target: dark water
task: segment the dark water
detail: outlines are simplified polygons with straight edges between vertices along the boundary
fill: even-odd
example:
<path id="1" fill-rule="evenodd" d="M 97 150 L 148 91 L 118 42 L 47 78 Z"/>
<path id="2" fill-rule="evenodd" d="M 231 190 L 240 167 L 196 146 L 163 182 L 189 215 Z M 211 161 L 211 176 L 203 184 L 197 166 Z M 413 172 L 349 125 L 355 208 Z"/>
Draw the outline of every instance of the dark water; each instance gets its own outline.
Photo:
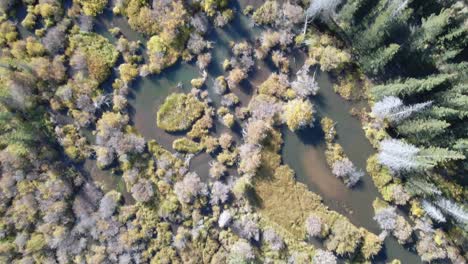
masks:
<path id="1" fill-rule="evenodd" d="M 328 116 L 336 122 L 338 140 L 347 155 L 357 167 L 365 170 L 366 160 L 374 151 L 364 134 L 360 122 L 349 114 L 352 104 L 344 100 L 333 92 L 332 83 L 327 73 L 316 72 L 320 88 L 318 95 L 312 99 L 317 113 L 316 126 L 295 134 L 284 128 L 283 160 L 295 170 L 297 179 L 305 184 L 314 192 L 322 196 L 324 204 L 348 217 L 355 225 L 364 227 L 377 234 L 381 232 L 373 218 L 372 201 L 380 195 L 367 174 L 354 189 L 350 190 L 339 180 L 331 174 L 324 156 L 325 146 L 322 133 L 318 122 L 321 117 Z M 191 79 L 200 77 L 201 73 L 195 66 L 189 63 L 179 62 L 160 74 L 138 79 L 131 84 L 132 96 L 130 100 L 132 121 L 137 130 L 148 140 L 154 139 L 167 149 L 172 150 L 172 141 L 182 135 L 166 133 L 156 126 L 156 111 L 168 95 L 174 92 L 189 92 Z M 251 26 L 248 18 L 239 13 L 235 20 L 223 29 L 212 29 L 206 37 L 215 44 L 211 52 L 213 61 L 207 69 L 208 75 L 206 86 L 215 106 L 219 105 L 220 97 L 213 92 L 212 85 L 214 78 L 225 73 L 222 69 L 223 60 L 231 57 L 230 43 L 246 40 L 253 44 L 260 30 Z M 253 92 L 254 87 L 260 84 L 274 71 L 268 63 L 257 62 L 254 70 L 249 75 L 249 79 L 243 82 L 240 88 L 233 91 L 241 99 L 241 105 L 247 105 Z M 114 41 L 107 29 L 116 26 L 120 28 L 124 36 L 130 40 L 139 40 L 143 43 L 147 42 L 142 35 L 130 29 L 126 21 L 120 17 L 114 17 L 107 11 L 97 22 L 95 30 Z M 384 252 L 374 263 L 379 263 L 396 258 L 400 259 L 403 263 L 422 263 L 417 255 L 403 248 L 392 238 L 386 238 Z M 201 153 L 192 159 L 191 168 L 199 173 L 201 177 L 207 177 L 211 156 Z M 291 56 L 292 74 L 303 65 L 303 54 L 296 53 Z M 234 7 L 241 11 L 246 4 L 259 5 L 259 1 L 241 1 L 241 5 Z M 215 134 L 230 131 L 217 121 Z M 240 137 L 234 133 L 236 140 Z M 183 85 L 178 87 L 179 82 Z"/>
<path id="2" fill-rule="evenodd" d="M 367 173 L 355 187 L 351 189 L 347 188 L 342 182 L 333 175 L 327 164 L 325 156 L 325 143 L 319 122 L 320 118 L 327 116 L 334 120 L 338 136 L 337 141 L 343 148 L 345 153 L 357 167 L 365 171 L 367 158 L 375 152 L 372 146 L 366 138 L 360 122 L 348 112 L 355 105 L 343 99 L 333 91 L 332 83 L 326 73 L 317 72 L 317 79 L 320 89 L 316 97 L 312 98 L 317 114 L 315 127 L 296 133 L 292 133 L 287 129 L 283 129 L 284 133 L 283 160 L 295 170 L 297 179 L 307 185 L 310 190 L 322 196 L 323 202 L 332 209 L 348 217 L 353 224 L 364 227 L 377 235 L 381 232 L 376 222 L 372 219 L 374 215 L 372 203 L 376 197 L 381 197 L 371 178 Z M 420 259 L 416 254 L 405 249 L 392 237 L 388 237 L 384 244 L 384 253 L 372 263 L 381 263 L 385 260 L 399 259 L 404 263 L 421 263 Z"/>

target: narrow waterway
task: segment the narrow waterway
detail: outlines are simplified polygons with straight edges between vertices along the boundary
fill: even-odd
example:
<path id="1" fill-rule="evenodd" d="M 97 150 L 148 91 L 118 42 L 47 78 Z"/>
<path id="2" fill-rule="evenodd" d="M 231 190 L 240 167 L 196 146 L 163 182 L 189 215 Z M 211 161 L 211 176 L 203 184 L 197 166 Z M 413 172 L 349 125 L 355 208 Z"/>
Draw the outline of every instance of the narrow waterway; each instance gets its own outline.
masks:
<path id="1" fill-rule="evenodd" d="M 365 170 L 366 160 L 375 151 L 365 137 L 359 121 L 350 115 L 349 111 L 353 104 L 344 100 L 333 92 L 331 81 L 327 73 L 316 72 L 320 88 L 318 95 L 311 99 L 317 111 L 315 126 L 295 134 L 283 128 L 284 142 L 282 153 L 283 161 L 295 170 L 297 180 L 307 185 L 310 190 L 320 195 L 326 205 L 348 217 L 355 225 L 363 227 L 375 233 L 381 232 L 373 218 L 372 201 L 380 195 L 367 174 L 354 189 L 349 189 L 333 175 L 325 160 L 324 150 L 325 146 L 319 122 L 321 117 L 328 116 L 336 122 L 338 141 L 343 147 L 346 154 L 358 168 Z M 156 126 L 156 111 L 168 95 L 174 92 L 189 92 L 191 88 L 190 80 L 201 76 L 200 71 L 192 64 L 178 62 L 160 74 L 138 79 L 131 84 L 132 92 L 130 100 L 132 123 L 147 140 L 154 139 L 167 149 L 172 150 L 172 141 L 182 135 L 166 133 Z M 215 106 L 219 105 L 220 98 L 212 89 L 213 80 L 218 76 L 226 73 L 222 69 L 222 61 L 231 57 L 230 43 L 246 40 L 252 44 L 259 35 L 259 29 L 252 27 L 248 18 L 238 12 L 235 20 L 223 29 L 212 29 L 206 38 L 213 42 L 212 61 L 207 70 L 208 76 L 206 87 Z M 268 63 L 256 62 L 255 68 L 249 75 L 249 79 L 243 82 L 241 87 L 232 91 L 240 97 L 241 105 L 247 105 L 256 86 L 260 84 L 274 71 Z M 130 29 L 125 20 L 120 17 L 114 17 L 107 11 L 96 24 L 96 30 L 110 39 L 116 41 L 107 33 L 109 28 L 118 26 L 126 38 L 146 42 L 143 36 Z M 422 263 L 417 255 L 403 248 L 392 238 L 386 238 L 384 252 L 374 263 L 381 263 L 396 258 L 405 263 Z M 207 154 L 199 154 L 191 161 L 191 168 L 199 173 L 202 177 L 207 175 L 211 156 Z M 302 54 L 296 52 L 291 58 L 292 73 L 302 66 L 303 58 Z M 248 3 L 258 7 L 259 1 L 242 1 L 235 9 L 242 10 Z M 230 130 L 217 123 L 216 134 Z M 239 140 L 239 135 L 233 135 Z"/>

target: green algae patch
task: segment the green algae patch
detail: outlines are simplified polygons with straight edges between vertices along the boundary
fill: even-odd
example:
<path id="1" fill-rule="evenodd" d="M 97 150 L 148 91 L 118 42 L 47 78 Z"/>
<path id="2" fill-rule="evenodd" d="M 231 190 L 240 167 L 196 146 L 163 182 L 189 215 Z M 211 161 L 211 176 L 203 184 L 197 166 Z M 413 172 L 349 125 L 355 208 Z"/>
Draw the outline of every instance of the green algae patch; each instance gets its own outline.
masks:
<path id="1" fill-rule="evenodd" d="M 186 153 L 193 153 L 191 154 L 197 153 L 202 150 L 202 145 L 194 141 L 184 137 L 184 138 L 177 139 L 173 141 L 172 145 L 173 149 L 179 152 Z"/>
<path id="2" fill-rule="evenodd" d="M 164 103 L 160 108 L 157 113 L 157 126 L 164 130 L 169 132 L 184 131 L 190 129 L 194 122 L 202 116 L 204 109 L 203 103 L 196 99 L 194 95 L 188 94 L 176 93 L 167 97 Z"/>
<path id="3" fill-rule="evenodd" d="M 69 52 L 80 52 L 85 56 L 90 76 L 92 78 L 100 83 L 104 81 L 110 75 L 110 70 L 114 65 L 119 55 L 118 51 L 115 48 L 106 38 L 94 33 L 89 33 L 81 32 L 71 36 L 70 41 Z"/>

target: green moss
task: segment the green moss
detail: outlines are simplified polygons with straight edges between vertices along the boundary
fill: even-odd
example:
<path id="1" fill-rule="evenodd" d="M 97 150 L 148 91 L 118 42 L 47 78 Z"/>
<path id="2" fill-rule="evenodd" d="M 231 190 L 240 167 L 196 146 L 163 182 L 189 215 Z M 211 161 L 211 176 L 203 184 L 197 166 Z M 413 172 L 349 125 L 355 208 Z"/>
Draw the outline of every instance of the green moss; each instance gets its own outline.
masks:
<path id="1" fill-rule="evenodd" d="M 104 81 L 110 75 L 110 70 L 114 65 L 119 55 L 118 51 L 115 48 L 106 38 L 94 33 L 90 33 L 80 32 L 79 34 L 75 34 L 70 37 L 69 54 L 70 56 L 72 52 L 78 51 L 82 52 L 86 58 L 90 75 L 94 79 L 100 83 Z"/>
<path id="2" fill-rule="evenodd" d="M 173 141 L 172 145 L 173 149 L 179 152 L 188 153 L 196 153 L 202 150 L 202 146 L 200 144 L 189 139 L 184 137 L 184 138 L 177 139 Z"/>
<path id="3" fill-rule="evenodd" d="M 179 131 L 183 131 L 189 129 L 196 120 L 200 118 L 204 111 L 204 107 L 203 103 L 196 99 L 193 95 L 189 94 L 176 93 L 167 97 L 164 103 L 160 108 L 157 113 L 157 126 L 167 131 L 172 132 Z"/>

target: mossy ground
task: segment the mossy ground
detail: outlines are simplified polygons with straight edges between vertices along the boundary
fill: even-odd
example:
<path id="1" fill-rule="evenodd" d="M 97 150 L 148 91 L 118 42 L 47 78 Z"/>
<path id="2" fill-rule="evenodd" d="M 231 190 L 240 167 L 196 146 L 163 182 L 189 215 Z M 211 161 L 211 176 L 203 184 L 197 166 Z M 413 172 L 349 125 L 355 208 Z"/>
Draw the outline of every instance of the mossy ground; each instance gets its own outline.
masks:
<path id="1" fill-rule="evenodd" d="M 204 109 L 203 103 L 198 100 L 191 94 L 187 94 L 175 93 L 167 97 L 164 103 L 160 108 L 157 113 L 157 126 L 167 131 L 172 132 L 188 130 L 196 120 L 200 118 L 203 113 Z"/>
<path id="2" fill-rule="evenodd" d="M 202 150 L 202 146 L 200 144 L 189 139 L 184 137 L 184 138 L 177 139 L 173 142 L 172 146 L 176 151 L 184 153 L 196 153 Z"/>

